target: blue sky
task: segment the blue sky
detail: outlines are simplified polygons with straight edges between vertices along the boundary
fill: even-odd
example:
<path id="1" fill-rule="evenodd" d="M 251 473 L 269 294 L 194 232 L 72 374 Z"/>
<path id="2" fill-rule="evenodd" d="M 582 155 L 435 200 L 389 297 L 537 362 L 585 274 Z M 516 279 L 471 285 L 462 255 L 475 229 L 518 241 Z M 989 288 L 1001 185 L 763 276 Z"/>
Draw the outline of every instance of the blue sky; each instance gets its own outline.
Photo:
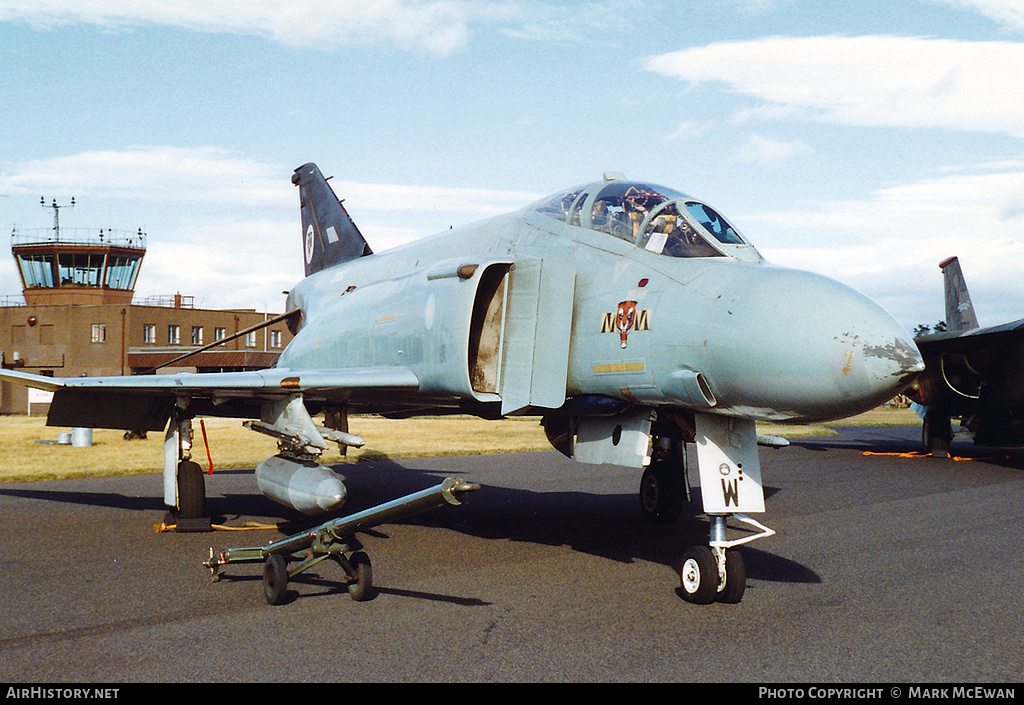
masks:
<path id="1" fill-rule="evenodd" d="M 509 209 L 611 170 L 681 190 L 717 206 L 773 264 L 809 269 L 846 282 L 880 302 L 909 329 L 944 317 L 939 260 L 959 255 L 982 326 L 1021 318 L 1024 305 L 1024 6 L 1017 0 L 927 0 L 835 2 L 788 0 L 596 0 L 592 2 L 433 0 L 206 0 L 0 0 L 0 226 L 49 227 L 52 217 L 39 198 L 77 205 L 60 211 L 62 227 L 146 229 L 149 249 L 137 284 L 136 295 L 190 294 L 201 306 L 282 309 L 284 291 L 301 277 L 300 225 L 292 169 L 310 160 L 319 164 L 376 251 Z M 0 257 L 0 295 L 21 292 L 12 257 Z"/>

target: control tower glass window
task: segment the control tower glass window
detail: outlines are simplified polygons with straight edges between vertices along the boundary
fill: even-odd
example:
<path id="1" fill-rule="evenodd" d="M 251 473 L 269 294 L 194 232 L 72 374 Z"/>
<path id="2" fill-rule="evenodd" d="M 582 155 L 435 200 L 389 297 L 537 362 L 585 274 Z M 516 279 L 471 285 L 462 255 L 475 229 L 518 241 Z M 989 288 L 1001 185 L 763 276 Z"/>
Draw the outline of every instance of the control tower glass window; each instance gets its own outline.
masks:
<path id="1" fill-rule="evenodd" d="M 58 275 L 61 286 L 83 286 L 94 287 L 99 286 L 106 255 L 100 254 L 74 253 L 59 253 L 58 260 Z"/>
<path id="2" fill-rule="evenodd" d="M 138 269 L 141 259 L 116 255 L 110 255 L 107 268 L 105 285 L 110 288 L 119 289 L 133 289 Z"/>
<path id="3" fill-rule="evenodd" d="M 53 254 L 18 254 L 17 258 L 26 288 L 49 288 L 54 286 Z"/>

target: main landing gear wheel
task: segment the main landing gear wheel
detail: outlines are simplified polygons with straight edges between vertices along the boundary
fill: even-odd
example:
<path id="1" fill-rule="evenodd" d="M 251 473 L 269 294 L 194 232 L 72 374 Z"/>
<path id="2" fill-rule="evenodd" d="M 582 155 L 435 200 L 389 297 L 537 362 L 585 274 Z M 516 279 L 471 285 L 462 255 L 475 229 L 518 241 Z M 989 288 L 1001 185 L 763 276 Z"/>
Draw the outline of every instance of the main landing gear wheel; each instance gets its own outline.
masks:
<path id="1" fill-rule="evenodd" d="M 641 515 L 647 522 L 667 524 L 677 520 L 686 501 L 684 481 L 681 472 L 664 461 L 655 461 L 644 471 L 640 483 L 639 496 Z"/>
<path id="2" fill-rule="evenodd" d="M 264 596 L 267 602 L 272 605 L 279 605 L 283 603 L 287 592 L 288 573 L 286 560 L 279 554 L 271 554 L 267 559 L 264 566 L 263 581 Z"/>
<path id="3" fill-rule="evenodd" d="M 205 516 L 205 481 L 202 469 L 197 463 L 189 460 L 184 460 L 179 463 L 177 472 L 179 516 L 184 519 L 198 519 Z"/>
<path id="4" fill-rule="evenodd" d="M 952 431 L 950 417 L 933 410 L 926 412 L 922 425 L 922 442 L 926 452 L 935 457 L 948 457 L 952 436 Z"/>
<path id="5" fill-rule="evenodd" d="M 681 594 L 686 601 L 695 604 L 709 604 L 716 600 L 725 603 L 739 603 L 744 595 L 746 584 L 746 570 L 741 554 L 734 549 L 726 550 L 724 556 L 725 560 L 724 583 L 718 565 L 718 560 L 710 547 L 704 546 L 693 546 L 684 553 L 681 574 Z"/>

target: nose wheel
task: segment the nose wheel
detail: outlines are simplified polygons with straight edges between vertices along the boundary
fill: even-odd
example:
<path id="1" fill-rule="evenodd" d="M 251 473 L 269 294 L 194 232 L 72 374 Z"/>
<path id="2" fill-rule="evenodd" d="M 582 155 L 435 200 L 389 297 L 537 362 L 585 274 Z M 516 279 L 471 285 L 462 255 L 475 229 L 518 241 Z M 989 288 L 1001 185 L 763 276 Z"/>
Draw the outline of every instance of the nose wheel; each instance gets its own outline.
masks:
<path id="1" fill-rule="evenodd" d="M 680 593 L 685 601 L 695 604 L 709 604 L 715 601 L 732 604 L 739 603 L 744 596 L 747 580 L 745 564 L 742 555 L 736 547 L 754 540 L 774 535 L 774 531 L 742 514 L 711 515 L 711 539 L 708 546 L 692 546 L 683 555 L 680 577 Z M 725 539 L 726 523 L 729 515 L 758 529 L 760 533 L 729 541 Z"/>
<path id="2" fill-rule="evenodd" d="M 713 549 L 707 546 L 693 546 L 684 554 L 681 572 L 681 594 L 686 601 L 695 604 L 709 604 L 715 601 L 733 604 L 741 602 L 746 586 L 746 569 L 741 553 L 735 549 Z"/>

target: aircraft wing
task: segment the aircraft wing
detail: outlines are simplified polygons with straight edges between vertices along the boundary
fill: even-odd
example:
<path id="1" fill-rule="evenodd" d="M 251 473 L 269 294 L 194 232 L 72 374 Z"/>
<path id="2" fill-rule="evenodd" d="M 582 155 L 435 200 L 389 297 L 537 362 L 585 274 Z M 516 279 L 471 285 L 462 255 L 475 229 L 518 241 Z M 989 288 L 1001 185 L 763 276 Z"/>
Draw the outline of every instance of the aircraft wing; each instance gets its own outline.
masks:
<path id="1" fill-rule="evenodd" d="M 1002 345 L 1020 339 L 1024 334 L 1024 318 L 1020 320 L 996 326 L 974 329 L 961 332 L 940 332 L 918 338 L 914 341 L 923 354 L 946 352 L 951 353 L 966 354 L 993 346 Z"/>
<path id="2" fill-rule="evenodd" d="M 419 386 L 419 379 L 411 370 L 401 367 L 366 367 L 341 369 L 307 370 L 272 368 L 258 371 L 68 378 L 51 378 L 13 370 L 0 370 L 0 380 L 54 392 L 47 425 L 156 431 L 164 429 L 176 398 L 187 397 L 196 413 L 217 416 L 259 417 L 258 401 L 301 393 L 305 399 L 313 401 L 344 401 L 354 394 L 415 391 Z"/>
<path id="3" fill-rule="evenodd" d="M 985 396 L 984 405 L 1021 400 L 1022 381 L 1020 360 L 1024 354 L 1024 319 L 996 326 L 956 332 L 942 332 L 915 339 L 927 366 L 916 382 L 917 391 L 909 395 L 919 406 L 914 409 L 924 418 L 932 409 L 944 416 L 963 416 L 975 413 Z M 932 423 L 925 431 L 931 433 L 936 424 Z M 932 438 L 928 445 L 934 449 Z"/>

